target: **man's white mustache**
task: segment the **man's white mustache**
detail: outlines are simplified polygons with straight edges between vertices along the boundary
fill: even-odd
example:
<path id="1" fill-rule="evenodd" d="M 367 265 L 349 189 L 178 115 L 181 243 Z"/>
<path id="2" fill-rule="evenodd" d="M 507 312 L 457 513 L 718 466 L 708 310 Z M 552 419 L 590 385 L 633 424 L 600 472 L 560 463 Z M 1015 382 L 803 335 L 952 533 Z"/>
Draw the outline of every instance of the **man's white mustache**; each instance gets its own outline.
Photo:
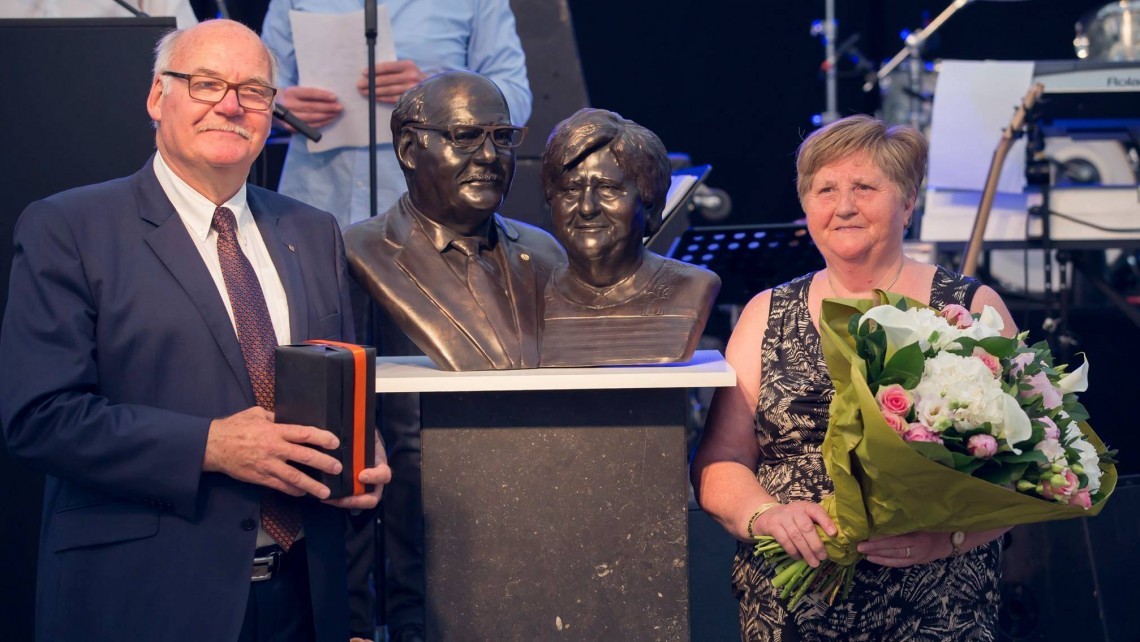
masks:
<path id="1" fill-rule="evenodd" d="M 199 133 L 210 131 L 218 131 L 235 133 L 248 140 L 252 138 L 252 134 L 246 129 L 231 123 L 216 125 L 202 125 L 195 130 Z"/>

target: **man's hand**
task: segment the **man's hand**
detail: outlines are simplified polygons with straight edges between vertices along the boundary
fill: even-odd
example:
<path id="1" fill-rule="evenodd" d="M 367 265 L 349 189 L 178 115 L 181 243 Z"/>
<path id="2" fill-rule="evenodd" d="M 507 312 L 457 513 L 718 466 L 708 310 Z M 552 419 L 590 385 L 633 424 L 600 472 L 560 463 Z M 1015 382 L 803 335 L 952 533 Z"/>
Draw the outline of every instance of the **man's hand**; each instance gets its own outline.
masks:
<path id="1" fill-rule="evenodd" d="M 320 128 L 329 124 L 339 117 L 343 110 L 342 106 L 334 93 L 326 90 L 312 87 L 288 87 L 281 91 L 277 98 L 277 102 L 283 106 L 308 125 L 314 128 Z M 282 121 L 277 121 L 291 131 L 295 130 Z"/>
<path id="2" fill-rule="evenodd" d="M 404 92 L 425 79 L 427 75 L 411 60 L 398 60 L 400 61 L 375 63 L 376 97 L 378 102 L 387 103 L 395 103 Z M 356 83 L 361 96 L 368 97 L 368 69 L 364 68 L 361 74 L 361 79 Z"/>
<path id="3" fill-rule="evenodd" d="M 320 499 L 328 498 L 330 489 L 302 472 L 290 463 L 303 464 L 330 474 L 339 474 L 342 468 L 339 461 L 316 448 L 335 449 L 339 444 L 337 437 L 330 432 L 309 426 L 275 423 L 273 414 L 259 407 L 253 407 L 229 417 L 213 420 L 210 425 L 203 464 L 203 471 L 223 473 L 241 481 L 267 486 L 293 496 L 312 495 Z"/>
<path id="4" fill-rule="evenodd" d="M 365 510 L 373 508 L 379 503 L 385 485 L 391 480 L 392 474 L 388 465 L 384 445 L 377 434 L 375 450 L 375 466 L 361 471 L 358 477 L 361 482 L 368 485 L 374 485 L 373 490 L 363 495 L 346 497 L 332 500 L 323 500 L 328 504 L 340 508 L 354 510 Z"/>

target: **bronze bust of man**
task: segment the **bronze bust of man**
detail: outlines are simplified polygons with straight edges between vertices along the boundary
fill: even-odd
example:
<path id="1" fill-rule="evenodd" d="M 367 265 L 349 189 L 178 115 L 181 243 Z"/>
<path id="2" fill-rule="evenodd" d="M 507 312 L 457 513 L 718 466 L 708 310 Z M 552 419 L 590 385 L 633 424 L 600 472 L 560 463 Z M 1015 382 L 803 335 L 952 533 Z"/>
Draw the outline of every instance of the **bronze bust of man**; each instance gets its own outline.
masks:
<path id="1" fill-rule="evenodd" d="M 543 158 L 542 177 L 546 199 L 550 203 L 554 234 L 567 252 L 569 263 L 557 269 L 546 288 L 541 364 L 547 367 L 660 363 L 690 360 L 721 284 L 718 276 L 711 271 L 651 253 L 644 247 L 643 238 L 658 230 L 670 182 L 670 167 L 665 147 L 653 132 L 614 113 L 596 109 L 583 109 L 557 125 L 549 138 Z"/>
<path id="2" fill-rule="evenodd" d="M 566 260 L 555 239 L 540 229 L 496 214 L 508 191 L 514 173 L 515 151 L 526 129 L 511 126 L 507 102 L 493 82 L 472 72 L 450 71 L 429 78 L 405 93 L 396 104 L 391 121 L 395 151 L 408 183 L 408 192 L 386 213 L 348 227 L 343 234 L 351 273 L 407 336 L 441 369 L 462 371 L 537 367 L 541 327 L 541 290 L 554 266 Z"/>

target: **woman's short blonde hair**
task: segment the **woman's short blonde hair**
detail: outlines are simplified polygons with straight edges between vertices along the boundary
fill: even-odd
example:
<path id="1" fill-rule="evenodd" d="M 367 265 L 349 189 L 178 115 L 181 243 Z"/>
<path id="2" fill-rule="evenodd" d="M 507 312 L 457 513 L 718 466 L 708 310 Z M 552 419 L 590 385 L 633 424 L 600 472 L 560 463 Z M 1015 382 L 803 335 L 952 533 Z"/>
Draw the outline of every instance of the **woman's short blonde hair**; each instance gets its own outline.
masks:
<path id="1" fill-rule="evenodd" d="M 866 115 L 855 115 L 840 119 L 810 134 L 799 146 L 796 157 L 798 195 L 802 206 L 809 191 L 815 175 L 821 168 L 857 153 L 868 153 L 875 164 L 897 188 L 901 199 L 905 200 L 914 197 L 925 175 L 928 145 L 923 135 L 913 127 L 902 125 L 889 127 L 884 122 Z"/>

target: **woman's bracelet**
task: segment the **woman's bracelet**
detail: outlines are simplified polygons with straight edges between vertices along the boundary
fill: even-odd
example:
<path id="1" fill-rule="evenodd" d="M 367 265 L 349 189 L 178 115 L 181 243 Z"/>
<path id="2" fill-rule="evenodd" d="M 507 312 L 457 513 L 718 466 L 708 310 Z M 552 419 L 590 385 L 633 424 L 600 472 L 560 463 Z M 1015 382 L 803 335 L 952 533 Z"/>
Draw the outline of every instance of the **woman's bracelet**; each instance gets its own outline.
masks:
<path id="1" fill-rule="evenodd" d="M 780 502 L 776 501 L 763 504 L 752 514 L 747 523 L 747 535 L 751 538 L 755 538 L 758 536 L 753 532 L 753 528 L 756 521 L 760 516 L 771 509 L 783 504 Z"/>

